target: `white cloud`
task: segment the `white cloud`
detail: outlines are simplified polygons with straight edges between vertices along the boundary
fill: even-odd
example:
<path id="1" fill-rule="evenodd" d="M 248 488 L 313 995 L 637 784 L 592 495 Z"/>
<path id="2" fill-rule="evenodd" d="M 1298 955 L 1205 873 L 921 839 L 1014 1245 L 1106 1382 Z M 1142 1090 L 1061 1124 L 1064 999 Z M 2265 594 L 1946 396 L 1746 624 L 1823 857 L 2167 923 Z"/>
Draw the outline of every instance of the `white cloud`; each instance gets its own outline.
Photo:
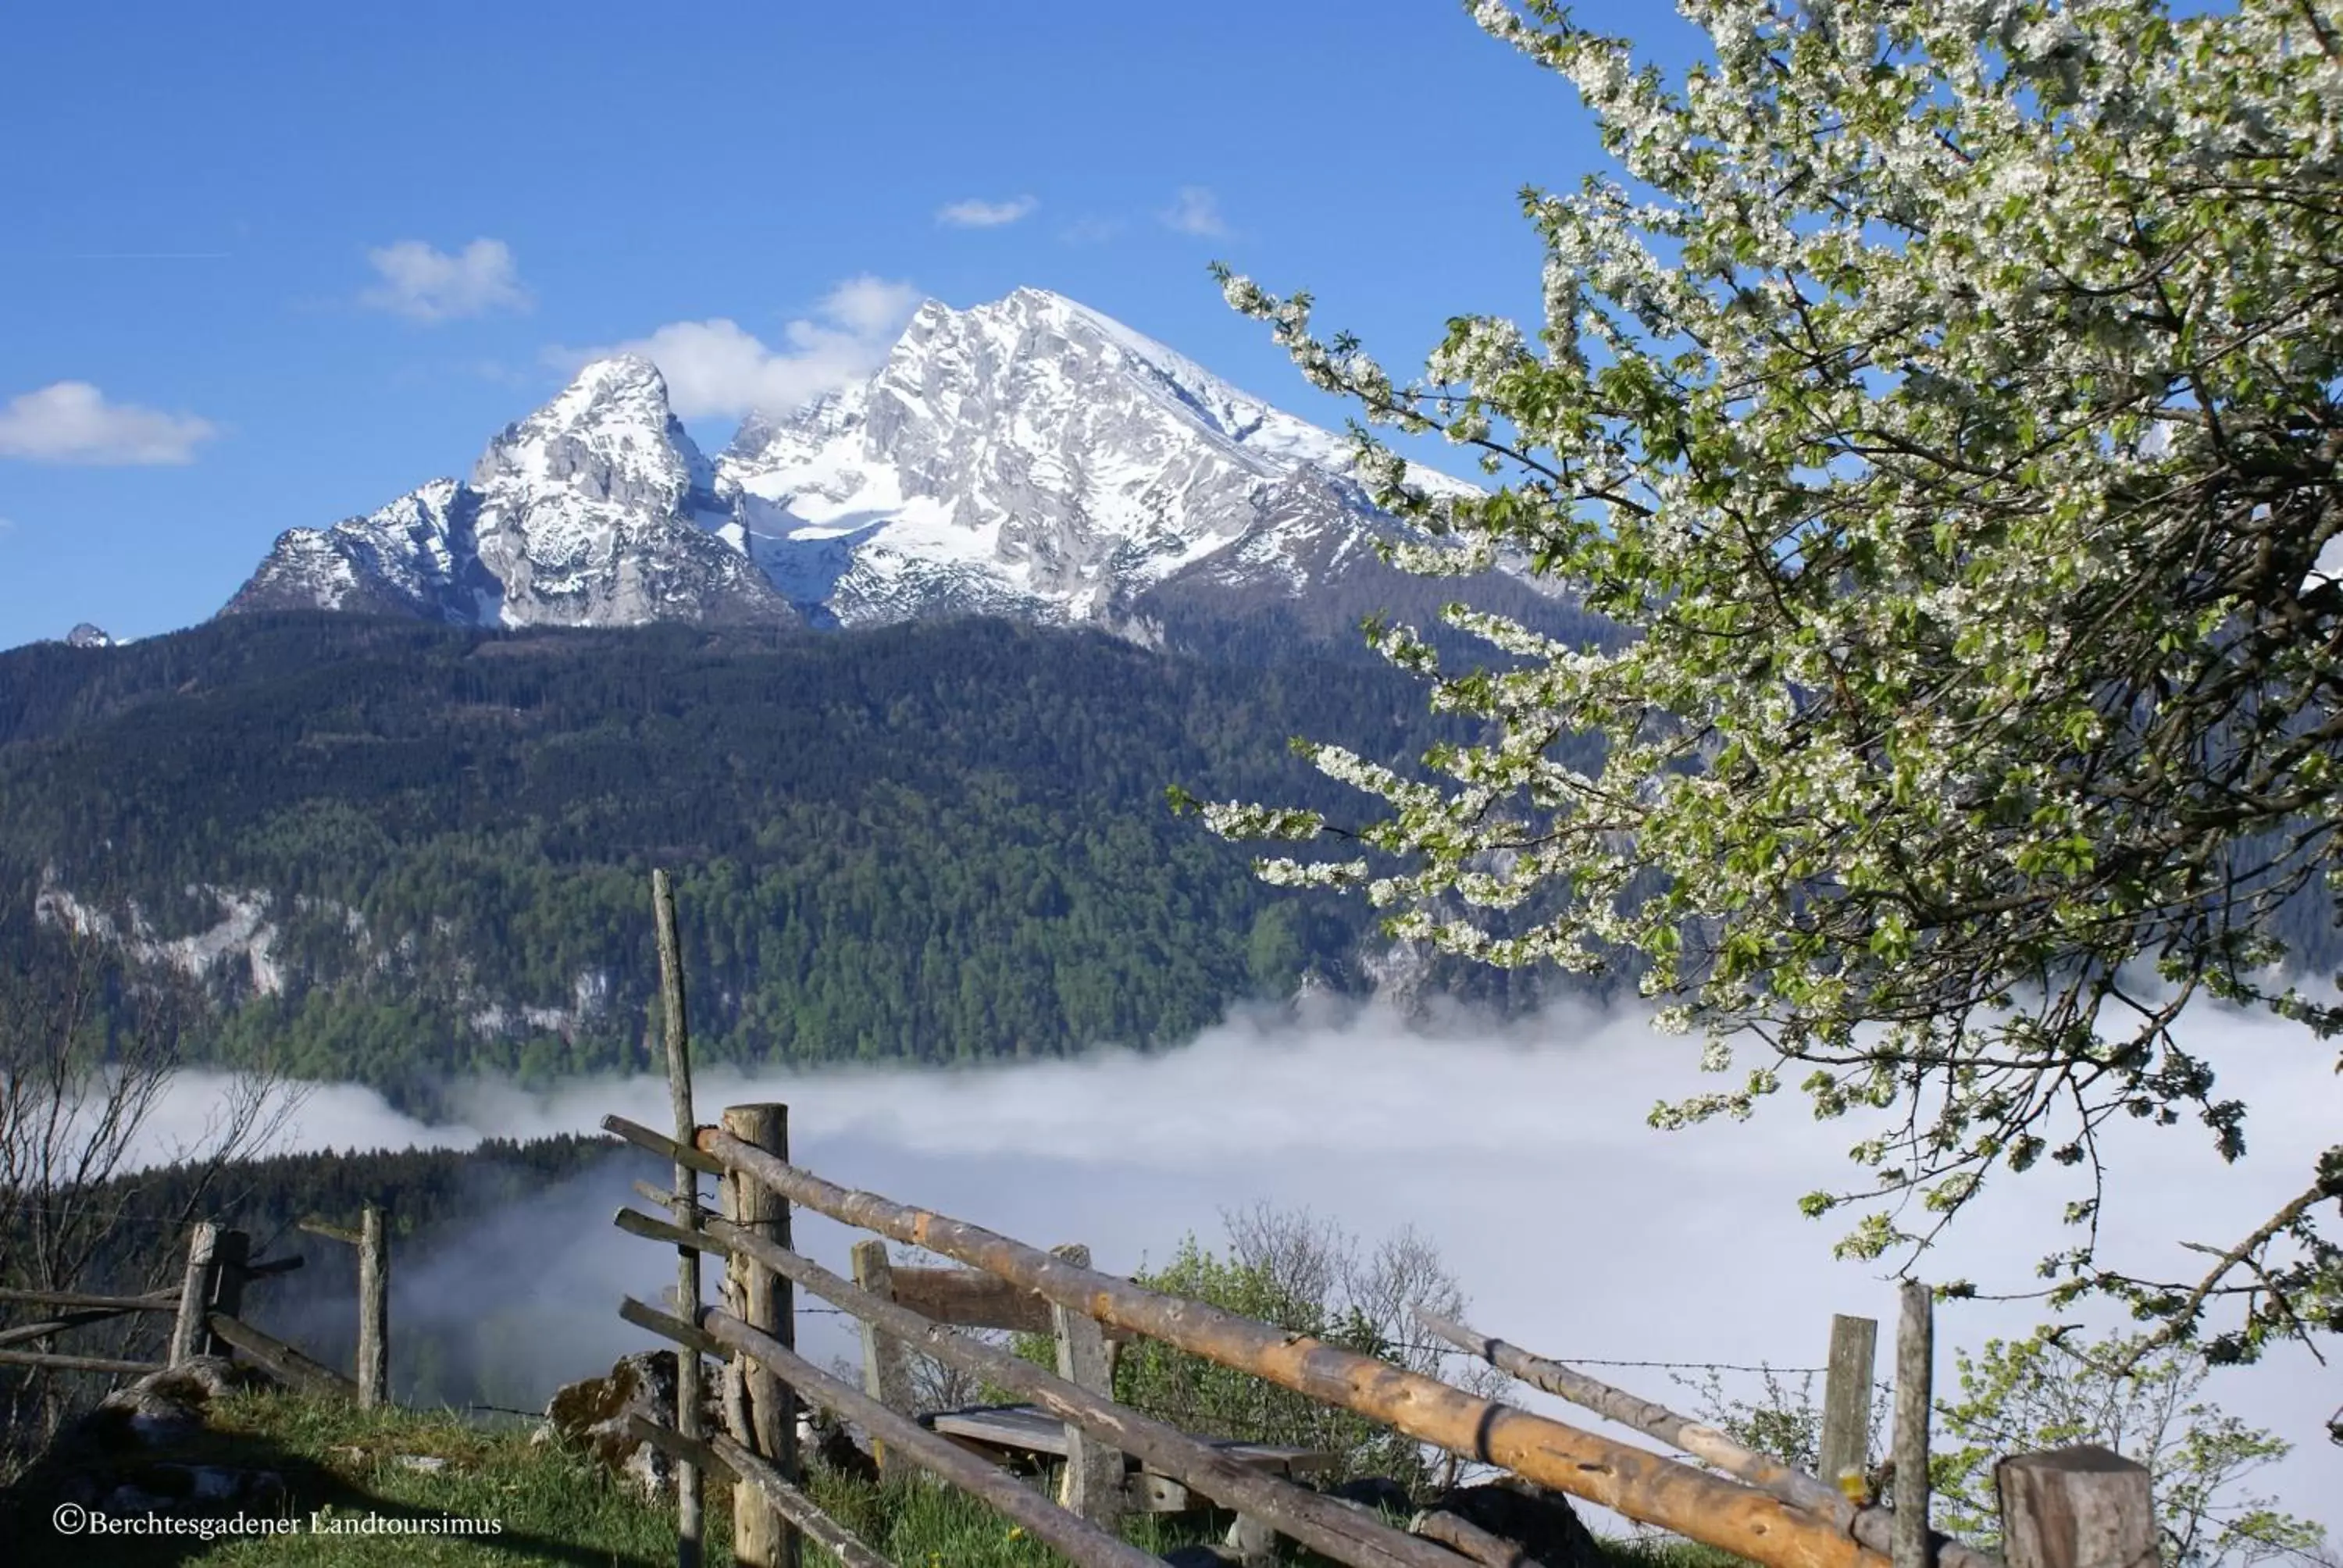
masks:
<path id="1" fill-rule="evenodd" d="M 218 427 L 203 418 L 108 401 L 99 388 L 86 382 L 63 381 L 15 397 L 0 411 L 0 457 L 48 462 L 110 466 L 179 465 L 191 460 L 196 445 L 219 434 Z"/>
<path id="2" fill-rule="evenodd" d="M 1217 197 L 1208 186 L 1182 186 L 1174 205 L 1159 215 L 1163 224 L 1177 232 L 1196 236 L 1224 237 L 1231 232 L 1218 208 Z"/>
<path id="3" fill-rule="evenodd" d="M 428 324 L 503 309 L 526 310 L 532 301 L 520 283 L 511 249 L 501 240 L 478 238 L 455 254 L 440 251 L 421 240 L 404 240 L 367 252 L 368 261 L 382 281 L 360 295 L 361 304 Z"/>
<path id="4" fill-rule="evenodd" d="M 980 198 L 970 198 L 949 204 L 938 211 L 937 221 L 949 226 L 987 228 L 1011 225 L 1031 215 L 1039 207 L 1039 198 L 1027 195 L 1004 201 L 991 201 Z"/>
<path id="5" fill-rule="evenodd" d="M 1755 1120 L 1667 1134 L 1646 1125 L 1651 1103 L 1712 1086 L 1695 1068 L 1698 1043 L 1654 1034 L 1637 1015 L 1561 1008 L 1504 1029 L 1420 1030 L 1383 1011 L 1241 1015 L 1176 1051 L 1098 1050 L 1072 1060 L 955 1070 L 708 1067 L 695 1086 L 704 1119 L 723 1104 L 788 1101 L 797 1157 L 830 1179 L 942 1210 L 1041 1244 L 1086 1241 L 1110 1271 L 1163 1261 L 1187 1230 L 1215 1237 L 1218 1211 L 1264 1201 L 1338 1220 L 1370 1243 L 1409 1223 L 1433 1240 L 1472 1298 L 1475 1325 L 1565 1360 L 1606 1358 L 1807 1367 L 1820 1361 L 1834 1312 L 1895 1321 L 1896 1292 L 1883 1265 L 1832 1261 L 1839 1221 L 1801 1219 L 1795 1197 L 1855 1171 L 1842 1151 L 1872 1123 L 1821 1128 L 1795 1104 L 1769 1105 Z M 2337 1089 L 2330 1057 L 2293 1027 L 2201 1009 L 2184 1022 L 2185 1044 L 2219 1064 L 2222 1089 L 2253 1106 L 2251 1156 L 2225 1165 L 2200 1128 L 2114 1127 L 2106 1148 L 2117 1173 L 2103 1234 L 2111 1259 L 2152 1268 L 2190 1261 L 2176 1241 L 2228 1241 L 2298 1190 L 2304 1169 L 2332 1139 Z M 300 1109 L 285 1147 L 471 1146 L 481 1139 L 591 1131 L 610 1111 L 660 1128 L 670 1116 L 663 1081 L 639 1077 L 569 1081 L 542 1094 L 486 1081 L 451 1086 L 457 1121 L 418 1125 L 355 1085 L 321 1088 Z M 574 1378 L 622 1349 L 612 1308 L 620 1292 L 658 1288 L 661 1253 L 616 1233 L 575 1193 L 535 1208 L 532 1225 L 498 1229 L 500 1262 L 528 1255 L 531 1266 L 489 1270 L 568 1357 L 546 1374 Z M 2333 1386 L 2298 1345 L 2282 1345 L 2261 1365 L 2220 1371 L 2205 1391 L 2227 1410 L 2299 1444 L 2254 1480 L 2294 1509 L 2343 1528 L 2323 1425 Z M 2084 1175 L 2044 1170 L 1990 1190 L 1921 1274 L 2026 1290 L 2039 1251 L 2074 1240 L 2058 1218 L 2065 1201 L 2088 1191 Z M 1941 1302 L 1936 1316 L 1938 1387 L 1952 1384 L 1952 1349 L 2025 1331 L 2045 1315 L 2039 1302 Z M 220 1084 L 198 1072 L 176 1080 L 142 1141 L 153 1160 L 200 1137 Z M 609 1338 L 586 1348 L 559 1340 L 533 1286 L 540 1253 L 558 1254 L 564 1299 L 589 1303 Z M 820 1216 L 799 1212 L 797 1244 L 836 1267 L 850 1239 Z M 1674 1402 L 1665 1371 L 1619 1373 L 1629 1388 Z M 604 1174 L 600 1213 L 628 1198 L 623 1168 Z M 1524 1243 L 1525 1228 L 1552 1221 L 1568 1231 L 1563 1243 Z M 810 1354 L 856 1353 L 841 1332 Z M 801 1331 L 829 1336 L 837 1320 L 810 1319 Z"/>
<path id="6" fill-rule="evenodd" d="M 775 413 L 789 411 L 826 392 L 833 392 L 863 380 L 877 368 L 922 297 L 913 285 L 862 275 L 840 284 L 820 301 L 809 316 L 787 322 L 779 347 L 769 345 L 730 318 L 669 323 L 641 338 L 588 351 L 554 350 L 548 357 L 567 367 L 613 353 L 636 353 L 656 363 L 668 384 L 672 406 L 679 417 L 737 416 L 759 408 Z"/>

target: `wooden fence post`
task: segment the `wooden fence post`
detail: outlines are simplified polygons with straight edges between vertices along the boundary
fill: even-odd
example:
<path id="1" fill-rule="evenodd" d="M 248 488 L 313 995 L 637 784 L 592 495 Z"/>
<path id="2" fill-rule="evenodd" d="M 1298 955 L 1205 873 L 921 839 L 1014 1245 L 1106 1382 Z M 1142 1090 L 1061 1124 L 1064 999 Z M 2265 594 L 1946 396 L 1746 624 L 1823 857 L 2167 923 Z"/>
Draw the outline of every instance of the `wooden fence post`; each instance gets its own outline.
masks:
<path id="1" fill-rule="evenodd" d="M 1124 1456 L 1071 1422 L 1065 1426 L 1068 1447 L 1061 1499 L 1061 1504 L 1087 1521 L 1111 1529 L 1122 1510 L 1124 1500 Z M 1083 1390 L 1112 1399 L 1111 1375 L 1102 1324 L 1086 1315 L 1054 1303 L 1051 1309 L 1058 1374 Z M 1091 1249 L 1081 1243 L 1053 1248 L 1054 1254 L 1081 1268 L 1091 1267 Z"/>
<path id="2" fill-rule="evenodd" d="M 763 1363 L 749 1358 L 742 1370 L 747 1420 L 730 1434 L 735 1442 L 771 1464 L 784 1480 L 794 1484 L 800 1478 L 797 1445 L 797 1402 L 791 1390 Z M 758 1487 L 741 1482 L 733 1488 L 733 1553 L 739 1568 L 798 1568 L 801 1559 L 801 1534 Z M 728 1289 L 736 1316 L 787 1347 L 795 1348 L 792 1283 L 739 1253 L 728 1264 Z M 789 1203 L 762 1183 L 736 1172 L 723 1179 L 721 1186 L 727 1219 L 783 1249 L 791 1245 Z M 722 1112 L 722 1124 L 729 1134 L 781 1160 L 788 1160 L 788 1117 L 785 1104 L 767 1103 L 729 1107 Z"/>
<path id="3" fill-rule="evenodd" d="M 355 1369 L 359 1409 L 371 1409 L 388 1403 L 388 1254 L 382 1209 L 371 1201 L 363 1208 L 357 1250 L 358 1326 Z"/>
<path id="4" fill-rule="evenodd" d="M 671 884 L 665 869 L 653 869 L 652 887 L 656 940 L 661 972 L 661 996 L 667 1071 L 677 1143 L 689 1147 L 696 1140 L 685 990 Z M 696 1462 L 677 1462 L 678 1568 L 700 1568 L 702 1558 L 703 1477 Z M 686 1440 L 700 1439 L 703 1400 L 701 1355 L 694 1348 L 678 1347 L 676 1429 Z M 675 1222 L 687 1231 L 699 1230 L 697 1172 L 679 1161 L 674 1169 Z M 688 1321 L 696 1316 L 701 1300 L 699 1253 L 690 1248 L 679 1248 L 678 1308 Z"/>
<path id="5" fill-rule="evenodd" d="M 210 1302 L 219 1229 L 211 1221 L 197 1221 L 191 1230 L 188 1255 L 167 1361 L 175 1368 L 204 1352 L 209 1339 L 205 1319 Z"/>
<path id="6" fill-rule="evenodd" d="M 1835 1487 L 1850 1469 L 1860 1477 L 1869 1462 L 1870 1418 L 1875 1374 L 1877 1322 L 1867 1318 L 1835 1314 L 1832 1320 L 1818 1454 L 1819 1479 Z"/>
<path id="7" fill-rule="evenodd" d="M 1908 1279 L 1902 1283 L 1895 1399 L 1893 1560 L 1896 1568 L 1929 1568 L 1932 1557 L 1929 1537 L 1929 1458 L 1933 1361 L 1932 1298 L 1927 1285 Z"/>
<path id="8" fill-rule="evenodd" d="M 884 1333 L 865 1321 L 860 1326 L 863 1352 L 863 1387 L 866 1394 L 900 1415 L 914 1416 L 907 1348 L 900 1340 Z M 884 1301 L 895 1301 L 892 1267 L 884 1241 L 873 1239 L 855 1242 L 850 1251 L 852 1279 L 858 1287 Z M 901 1468 L 899 1461 L 890 1459 L 882 1440 L 871 1439 L 873 1455 L 883 1474 Z"/>
<path id="9" fill-rule="evenodd" d="M 240 1316 L 250 1250 L 250 1235 L 239 1230 L 226 1230 L 217 1233 L 215 1246 L 206 1316 L 216 1313 L 233 1318 Z M 234 1348 L 210 1330 L 206 1322 L 202 1338 L 206 1354 L 232 1355 Z"/>
<path id="10" fill-rule="evenodd" d="M 2157 1568 L 2158 1551 L 2148 1469 L 2096 1444 L 2004 1459 L 1995 1469 L 2006 1556 L 2009 1568 Z"/>

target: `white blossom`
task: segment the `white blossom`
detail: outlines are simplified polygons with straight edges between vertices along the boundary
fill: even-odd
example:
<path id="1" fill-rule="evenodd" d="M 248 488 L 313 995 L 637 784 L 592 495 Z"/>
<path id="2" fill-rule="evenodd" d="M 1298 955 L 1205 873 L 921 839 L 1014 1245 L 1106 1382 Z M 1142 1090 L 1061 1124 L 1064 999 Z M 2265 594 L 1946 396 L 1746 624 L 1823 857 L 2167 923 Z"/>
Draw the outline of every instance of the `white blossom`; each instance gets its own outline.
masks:
<path id="1" fill-rule="evenodd" d="M 1480 447 L 1510 484 L 1491 498 L 1423 497 L 1395 454 L 1363 442 L 1360 481 L 1425 532 L 1388 550 L 1405 570 L 1458 577 L 1535 553 L 1621 635 L 1586 648 L 1468 609 L 1443 617 L 1498 656 L 1490 671 L 1455 673 L 1409 628 L 1385 628 L 1374 646 L 1483 738 L 1428 758 L 1421 778 L 1322 745 L 1312 760 L 1385 813 L 1356 832 L 1365 858 L 1264 863 L 1276 880 L 1362 890 L 1398 934 L 1490 962 L 1586 969 L 1631 953 L 1670 1030 L 1701 1030 L 1705 1067 L 1728 1070 L 1732 1039 L 1820 1069 L 1802 1080 L 1818 1114 L 1904 1105 L 1909 1123 L 1855 1152 L 1882 1181 L 1825 1203 L 1853 1207 L 1850 1256 L 1912 1243 L 1889 1212 L 1915 1194 L 1934 1225 L 1956 1218 L 2001 1151 L 2041 1145 L 2084 1163 L 2107 1117 L 2184 1110 L 2233 1151 L 2237 1120 L 2125 967 L 2153 963 L 2182 1001 L 2199 991 L 2335 1030 L 2343 1013 L 2260 987 L 2288 897 L 2330 865 L 2343 722 L 2343 504 L 2338 504 L 2343 50 L 2289 0 L 2174 17 L 2160 0 L 1685 1 L 1713 55 L 1674 86 L 1546 0 L 1474 0 L 1473 21 L 1575 85 L 1617 167 L 1525 206 L 1544 247 L 1536 344 L 1502 317 L 1462 317 L 1406 387 L 1355 346 L 1313 335 L 1311 299 L 1223 276 L 1229 304 L 1263 321 L 1312 384 L 1360 399 L 1367 420 Z M 2235 1334 L 2242 1352 L 2342 1288 L 2303 1221 L 2266 1238 Z M 2085 1245 L 2053 1274 L 2117 1292 L 2185 1332 L 2222 1293 L 2123 1273 Z M 1318 814 L 1227 805 L 1204 815 L 1231 837 L 1310 839 L 1328 825 Z M 1749 1114 L 1779 1083 L 1762 1065 L 1735 1091 L 1697 1095 L 1654 1113 L 1661 1126 Z"/>

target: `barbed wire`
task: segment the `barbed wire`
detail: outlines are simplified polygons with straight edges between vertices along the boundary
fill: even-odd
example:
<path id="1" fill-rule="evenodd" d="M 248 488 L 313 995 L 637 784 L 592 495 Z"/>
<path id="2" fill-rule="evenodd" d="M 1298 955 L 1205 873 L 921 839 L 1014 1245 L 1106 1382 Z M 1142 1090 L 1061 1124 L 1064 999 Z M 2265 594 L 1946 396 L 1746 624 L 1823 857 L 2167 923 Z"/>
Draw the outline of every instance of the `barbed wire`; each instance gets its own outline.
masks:
<path id="1" fill-rule="evenodd" d="M 1759 1364 L 1696 1362 L 1664 1361 L 1614 1360 L 1576 1357 L 1548 1357 L 1567 1365 L 1681 1370 L 1698 1370 L 1799 1375 L 1818 1375 L 1827 1373 L 1826 1366 L 1799 1367 Z"/>
<path id="2" fill-rule="evenodd" d="M 1827 1372 L 1827 1367 L 1781 1366 L 1764 1363 L 1755 1364 L 1579 1357 L 1547 1357 L 1571 1366 L 1598 1366 L 1622 1368 L 1750 1372 L 1785 1375 L 1818 1375 Z M 1444 1342 L 1386 1342 L 1385 1350 L 1460 1356 L 1474 1359 L 1472 1352 Z M 860 1315 L 838 1307 L 796 1306 L 798 1315 L 825 1315 L 855 1318 Z M 1892 1386 L 1882 1382 L 1881 1389 Z"/>

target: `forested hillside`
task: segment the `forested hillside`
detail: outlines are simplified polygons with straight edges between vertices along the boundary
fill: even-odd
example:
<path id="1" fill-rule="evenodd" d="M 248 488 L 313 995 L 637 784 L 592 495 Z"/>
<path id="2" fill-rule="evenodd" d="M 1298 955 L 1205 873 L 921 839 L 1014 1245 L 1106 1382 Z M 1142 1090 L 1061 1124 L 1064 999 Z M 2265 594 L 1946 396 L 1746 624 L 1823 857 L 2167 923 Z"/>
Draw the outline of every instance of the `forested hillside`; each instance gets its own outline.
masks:
<path id="1" fill-rule="evenodd" d="M 969 619 L 832 635 L 678 627 L 503 635 L 314 615 L 238 618 L 119 649 L 35 646 L 0 656 L 0 858 L 6 864 L 9 962 L 48 963 L 74 924 L 145 957 L 145 970 L 197 973 L 211 1004 L 190 1038 L 200 1053 L 376 1083 L 412 1104 L 451 1070 L 515 1070 L 528 1077 L 643 1065 L 654 974 L 646 872 L 665 864 L 677 873 L 699 1049 L 712 1059 L 951 1060 L 1182 1039 L 1247 996 L 1286 996 L 1306 973 L 1353 984 L 1365 911 L 1257 885 L 1243 853 L 1169 814 L 1163 790 L 1346 802 L 1285 749 L 1293 734 L 1341 735 L 1368 754 L 1403 761 L 1436 734 L 1418 685 L 1356 663 L 1217 666 L 1154 654 L 1106 637 Z"/>

